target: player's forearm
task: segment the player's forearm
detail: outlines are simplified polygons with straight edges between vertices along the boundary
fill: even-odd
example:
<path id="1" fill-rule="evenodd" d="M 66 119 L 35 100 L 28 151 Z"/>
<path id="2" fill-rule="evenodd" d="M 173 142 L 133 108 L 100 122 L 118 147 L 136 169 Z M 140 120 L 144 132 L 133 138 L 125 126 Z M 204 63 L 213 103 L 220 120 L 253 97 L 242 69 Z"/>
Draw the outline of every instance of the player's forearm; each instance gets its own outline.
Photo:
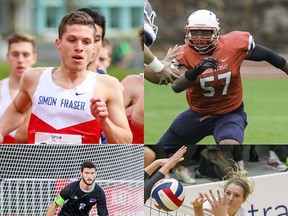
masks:
<path id="1" fill-rule="evenodd" d="M 193 210 L 194 210 L 194 215 L 197 216 L 204 216 L 204 212 L 203 207 L 199 207 L 195 208 L 195 206 Z"/>
<path id="2" fill-rule="evenodd" d="M 148 65 L 149 64 L 154 60 L 154 55 L 148 47 L 144 44 L 144 63 Z"/>
<path id="3" fill-rule="evenodd" d="M 107 121 L 101 125 L 101 127 L 106 137 L 108 145 L 109 144 L 131 144 L 132 142 L 132 133 L 130 129 L 128 124 L 127 123 L 127 127 L 121 127 L 114 124 L 111 120 L 107 119 Z"/>
<path id="4" fill-rule="evenodd" d="M 153 161 L 150 165 L 145 168 L 145 172 L 150 176 L 160 165 L 160 164 L 159 160 L 154 160 L 156 161 Z"/>
<path id="5" fill-rule="evenodd" d="M 19 127 L 24 122 L 25 114 L 26 113 L 22 113 L 18 110 L 16 108 L 13 102 L 8 106 L 8 107 L 4 113 L 0 121 L 0 134 L 4 136 L 5 136 L 11 132 Z"/>
<path id="6" fill-rule="evenodd" d="M 54 201 L 49 208 L 46 214 L 46 216 L 54 216 L 57 208 L 58 207 L 55 203 Z"/>
<path id="7" fill-rule="evenodd" d="M 185 90 L 190 86 L 191 86 L 191 81 L 188 80 L 185 76 L 185 74 L 182 74 L 178 79 L 174 80 L 174 82 L 172 84 L 172 88 L 174 92 L 179 93 Z"/>
<path id="8" fill-rule="evenodd" d="M 165 177 L 166 176 L 162 174 L 162 173 L 158 171 L 159 172 L 157 172 L 149 179 L 144 183 L 144 203 L 147 203 L 145 202 L 149 199 L 151 192 L 151 190 L 154 184 L 161 179 Z"/>
<path id="9" fill-rule="evenodd" d="M 266 61 L 275 67 L 280 69 L 284 71 L 286 73 L 288 72 L 288 68 L 286 59 L 281 56 L 273 51 L 263 46 L 259 45 L 256 44 L 255 48 L 249 52 L 248 56 L 246 58 L 247 60 L 258 61 Z"/>
<path id="10" fill-rule="evenodd" d="M 286 61 L 286 63 L 282 69 L 287 75 L 288 73 L 288 63 Z"/>
<path id="11" fill-rule="evenodd" d="M 162 62 L 153 54 L 149 48 L 145 45 L 144 48 L 144 63 L 155 72 L 157 73 L 162 71 L 165 66 L 164 66 L 163 62 Z"/>

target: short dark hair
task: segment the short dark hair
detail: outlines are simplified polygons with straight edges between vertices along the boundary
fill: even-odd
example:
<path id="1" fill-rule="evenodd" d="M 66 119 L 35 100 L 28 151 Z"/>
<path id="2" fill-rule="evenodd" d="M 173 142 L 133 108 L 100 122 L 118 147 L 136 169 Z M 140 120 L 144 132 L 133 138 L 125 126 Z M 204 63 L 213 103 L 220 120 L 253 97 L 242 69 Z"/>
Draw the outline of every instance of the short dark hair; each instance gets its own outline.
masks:
<path id="1" fill-rule="evenodd" d="M 94 162 L 90 161 L 86 161 L 82 163 L 81 168 L 81 172 L 83 172 L 84 168 L 90 168 L 88 169 L 94 168 L 96 172 L 96 164 Z"/>
<path id="2" fill-rule="evenodd" d="M 77 11 L 75 12 L 71 12 L 65 15 L 62 19 L 59 25 L 58 29 L 59 39 L 62 39 L 63 34 L 66 32 L 66 26 L 76 24 L 88 26 L 92 28 L 93 30 L 93 37 L 95 41 L 96 39 L 96 30 L 93 19 L 86 13 L 81 11 Z"/>
<path id="3" fill-rule="evenodd" d="M 105 16 L 104 16 L 95 10 L 88 8 L 80 8 L 82 9 L 78 9 L 78 11 L 82 11 L 87 13 L 87 14 L 93 18 L 95 24 L 96 24 L 102 27 L 103 31 L 102 38 L 103 41 L 105 35 L 106 29 L 106 21 Z"/>

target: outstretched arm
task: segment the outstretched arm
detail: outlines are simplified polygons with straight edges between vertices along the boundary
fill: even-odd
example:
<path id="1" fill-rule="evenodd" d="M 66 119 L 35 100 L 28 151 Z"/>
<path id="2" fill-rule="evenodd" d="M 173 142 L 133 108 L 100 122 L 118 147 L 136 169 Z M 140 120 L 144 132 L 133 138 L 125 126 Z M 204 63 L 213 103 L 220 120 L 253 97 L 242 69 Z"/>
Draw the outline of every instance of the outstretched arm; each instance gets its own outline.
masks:
<path id="1" fill-rule="evenodd" d="M 287 74 L 288 74 L 288 65 L 286 59 L 281 56 L 270 49 L 264 46 L 258 45 L 256 44 L 254 49 L 250 50 L 247 55 L 246 60 L 259 61 L 266 61 L 277 68 L 281 69 L 283 71 Z"/>
<path id="2" fill-rule="evenodd" d="M 167 85 L 168 83 L 172 83 L 175 79 L 179 78 L 178 77 L 177 73 L 170 67 L 172 59 L 178 56 L 183 54 L 183 52 L 181 52 L 177 53 L 177 52 L 180 47 L 181 46 L 176 45 L 168 50 L 166 55 L 164 59 L 160 61 L 157 58 L 145 44 L 144 49 L 144 62 L 147 66 L 148 67 L 144 67 L 144 75 L 147 80 L 153 83 L 156 83 L 160 85 L 163 84 Z"/>
<path id="3" fill-rule="evenodd" d="M 151 175 L 157 168 L 161 166 L 162 167 L 158 170 L 165 175 L 168 174 L 169 170 L 170 170 L 179 162 L 184 160 L 184 158 L 183 156 L 187 150 L 187 148 L 186 146 L 182 146 L 176 153 L 169 158 L 162 159 L 158 159 L 153 162 L 148 166 L 145 169 L 146 173 L 149 175 Z"/>
<path id="4" fill-rule="evenodd" d="M 50 206 L 46 214 L 46 216 L 54 216 L 57 208 L 58 208 L 58 207 L 55 202 L 54 200 L 53 202 Z"/>
<path id="5" fill-rule="evenodd" d="M 145 168 L 145 172 L 150 175 L 162 164 L 163 166 L 149 179 L 145 182 L 144 187 L 144 203 L 148 200 L 150 196 L 151 190 L 154 184 L 159 180 L 165 177 L 165 176 L 169 171 L 171 169 L 179 162 L 183 160 L 184 160 L 183 156 L 187 150 L 187 148 L 186 146 L 182 146 L 174 155 L 167 159 L 161 159 L 154 163 L 150 164 L 149 166 Z"/>

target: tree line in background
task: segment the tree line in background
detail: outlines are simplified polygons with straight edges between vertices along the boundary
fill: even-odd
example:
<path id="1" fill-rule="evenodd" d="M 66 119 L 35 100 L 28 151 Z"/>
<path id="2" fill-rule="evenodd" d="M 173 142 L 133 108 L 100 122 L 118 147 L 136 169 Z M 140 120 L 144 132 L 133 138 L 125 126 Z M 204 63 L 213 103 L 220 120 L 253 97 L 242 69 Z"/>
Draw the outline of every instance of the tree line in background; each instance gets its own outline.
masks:
<path id="1" fill-rule="evenodd" d="M 157 46 L 170 46 L 174 44 L 184 44 L 185 29 L 186 21 L 191 13 L 199 9 L 206 9 L 210 10 L 216 14 L 220 20 L 221 26 L 221 34 L 224 34 L 234 30 L 249 31 L 255 39 L 256 43 L 264 45 L 279 52 L 288 53 L 288 0 L 277 0 L 273 1 L 269 0 L 205 0 L 198 1 L 184 0 L 171 1 L 165 0 L 150 0 L 150 2 L 157 15 L 155 22 L 159 27 L 157 38 Z"/>

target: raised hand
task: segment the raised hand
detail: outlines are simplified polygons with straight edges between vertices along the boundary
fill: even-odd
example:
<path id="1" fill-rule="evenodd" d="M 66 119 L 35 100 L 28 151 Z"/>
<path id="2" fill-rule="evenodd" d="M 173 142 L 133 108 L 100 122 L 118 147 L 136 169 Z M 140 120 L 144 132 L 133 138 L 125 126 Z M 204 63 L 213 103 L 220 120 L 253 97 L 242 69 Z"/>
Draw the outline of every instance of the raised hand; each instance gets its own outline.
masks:
<path id="1" fill-rule="evenodd" d="M 89 101 L 91 102 L 90 109 L 92 114 L 96 119 L 101 126 L 101 124 L 102 122 L 106 120 L 107 117 L 108 119 L 108 110 L 105 102 L 98 98 L 93 98 Z"/>
<path id="2" fill-rule="evenodd" d="M 183 52 L 177 52 L 181 46 L 176 45 L 172 48 L 169 48 L 165 57 L 161 62 L 164 66 L 164 67 L 161 72 L 156 73 L 159 79 L 159 85 L 165 84 L 166 85 L 169 83 L 173 83 L 173 81 L 179 77 L 180 73 L 172 63 L 171 64 L 172 60 L 178 56 L 183 54 Z"/>
<path id="3" fill-rule="evenodd" d="M 221 198 L 221 195 L 219 190 L 217 190 L 217 194 L 218 198 L 217 200 L 212 191 L 212 190 L 209 190 L 210 196 L 207 196 L 209 195 L 205 193 L 204 196 L 205 196 L 207 200 L 210 204 L 212 208 L 213 209 L 203 209 L 211 213 L 215 216 L 229 216 L 227 211 L 226 204 L 226 197 Z"/>

